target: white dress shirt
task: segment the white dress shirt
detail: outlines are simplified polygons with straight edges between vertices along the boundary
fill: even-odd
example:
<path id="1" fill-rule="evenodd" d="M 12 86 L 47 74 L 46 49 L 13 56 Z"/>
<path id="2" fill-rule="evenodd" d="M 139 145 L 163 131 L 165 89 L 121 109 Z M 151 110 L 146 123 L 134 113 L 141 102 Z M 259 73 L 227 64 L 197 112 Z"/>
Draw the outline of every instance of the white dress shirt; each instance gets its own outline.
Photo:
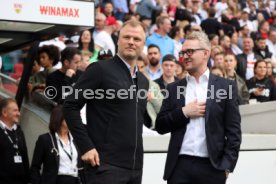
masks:
<path id="1" fill-rule="evenodd" d="M 206 140 L 205 125 L 205 117 L 199 117 L 197 118 L 191 118 L 189 124 L 188 122 L 186 130 L 179 155 L 184 155 L 182 154 L 201 157 L 208 157 L 208 153 Z M 187 81 L 187 85 L 185 97 L 185 105 L 195 100 L 199 102 L 206 102 L 207 96 L 208 84 L 210 72 L 208 68 L 204 73 L 205 74 L 201 75 L 198 83 L 196 80 L 193 76 L 189 75 L 188 75 L 186 79 Z"/>
<path id="2" fill-rule="evenodd" d="M 8 129 L 10 131 L 16 130 L 17 128 L 17 124 L 15 123 L 10 129 L 1 119 L 0 121 L 0 126 L 4 131 L 4 129 Z"/>
<path id="3" fill-rule="evenodd" d="M 67 175 L 75 177 L 78 177 L 78 170 L 77 166 L 78 158 L 78 154 L 75 146 L 73 142 L 73 138 L 70 133 L 69 135 L 70 137 L 70 142 L 69 142 L 66 144 L 60 139 L 57 133 L 54 135 L 56 136 L 59 153 L 60 156 L 59 163 L 58 175 Z M 68 156 L 65 152 L 66 151 L 72 158 L 72 160 L 70 160 Z M 63 149 L 62 146 L 60 142 L 61 141 L 63 145 Z"/>

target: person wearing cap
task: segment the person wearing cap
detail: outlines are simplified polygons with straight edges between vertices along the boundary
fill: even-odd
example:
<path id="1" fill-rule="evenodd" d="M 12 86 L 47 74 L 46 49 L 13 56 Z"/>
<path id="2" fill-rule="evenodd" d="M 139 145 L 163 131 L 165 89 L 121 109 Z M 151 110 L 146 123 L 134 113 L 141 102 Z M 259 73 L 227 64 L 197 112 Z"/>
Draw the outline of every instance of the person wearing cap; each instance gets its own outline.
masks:
<path id="1" fill-rule="evenodd" d="M 107 49 L 108 50 L 102 50 L 100 51 L 98 56 L 98 60 L 104 60 L 111 59 L 112 58 L 112 54 L 111 50 Z"/>
<path id="2" fill-rule="evenodd" d="M 162 60 L 162 65 L 163 75 L 159 78 L 154 81 L 160 86 L 160 89 L 164 89 L 168 86 L 167 85 L 178 80 L 176 76 L 175 78 L 176 64 L 177 61 L 174 55 L 168 54 L 169 55 L 165 55 Z"/>

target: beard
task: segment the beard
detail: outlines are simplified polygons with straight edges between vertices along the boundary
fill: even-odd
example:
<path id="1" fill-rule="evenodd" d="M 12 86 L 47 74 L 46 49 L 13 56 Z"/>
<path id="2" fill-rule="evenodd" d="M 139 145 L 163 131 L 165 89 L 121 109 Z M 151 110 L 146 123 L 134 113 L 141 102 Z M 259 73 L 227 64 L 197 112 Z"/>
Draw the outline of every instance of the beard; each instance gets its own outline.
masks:
<path id="1" fill-rule="evenodd" d="M 155 59 L 152 59 L 150 60 L 149 61 L 152 66 L 157 66 L 159 64 L 159 60 Z"/>

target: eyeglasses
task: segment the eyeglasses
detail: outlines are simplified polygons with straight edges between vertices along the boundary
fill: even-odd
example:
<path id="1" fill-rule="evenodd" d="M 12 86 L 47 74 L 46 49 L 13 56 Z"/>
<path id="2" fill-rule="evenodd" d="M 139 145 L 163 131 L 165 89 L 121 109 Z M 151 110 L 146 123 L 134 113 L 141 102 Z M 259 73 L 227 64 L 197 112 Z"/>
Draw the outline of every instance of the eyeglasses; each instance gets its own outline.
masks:
<path id="1" fill-rule="evenodd" d="M 200 48 L 196 49 L 188 49 L 184 51 L 184 50 L 179 52 L 179 57 L 184 57 L 186 53 L 188 57 L 189 56 L 192 56 L 193 55 L 195 51 L 206 50 L 203 48 Z"/>

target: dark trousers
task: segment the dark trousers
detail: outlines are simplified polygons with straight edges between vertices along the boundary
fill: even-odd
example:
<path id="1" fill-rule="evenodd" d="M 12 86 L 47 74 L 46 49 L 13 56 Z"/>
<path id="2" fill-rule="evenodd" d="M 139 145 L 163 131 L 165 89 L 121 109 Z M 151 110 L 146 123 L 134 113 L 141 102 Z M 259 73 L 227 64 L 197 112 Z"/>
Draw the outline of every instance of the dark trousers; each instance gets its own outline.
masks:
<path id="1" fill-rule="evenodd" d="M 225 171 L 218 170 L 213 167 L 209 159 L 210 158 L 203 158 L 191 156 L 181 155 L 178 159 L 176 166 L 171 176 L 168 180 L 168 184 L 225 184 L 226 180 Z"/>
<path id="2" fill-rule="evenodd" d="M 65 175 L 58 175 L 57 177 L 56 184 L 79 184 L 79 179 L 76 177 L 69 176 Z"/>
<path id="3" fill-rule="evenodd" d="M 142 180 L 142 169 L 140 170 L 133 170 L 119 167 L 103 163 L 100 163 L 102 164 L 98 167 L 87 166 L 85 170 L 86 174 L 86 184 L 141 184 Z"/>

